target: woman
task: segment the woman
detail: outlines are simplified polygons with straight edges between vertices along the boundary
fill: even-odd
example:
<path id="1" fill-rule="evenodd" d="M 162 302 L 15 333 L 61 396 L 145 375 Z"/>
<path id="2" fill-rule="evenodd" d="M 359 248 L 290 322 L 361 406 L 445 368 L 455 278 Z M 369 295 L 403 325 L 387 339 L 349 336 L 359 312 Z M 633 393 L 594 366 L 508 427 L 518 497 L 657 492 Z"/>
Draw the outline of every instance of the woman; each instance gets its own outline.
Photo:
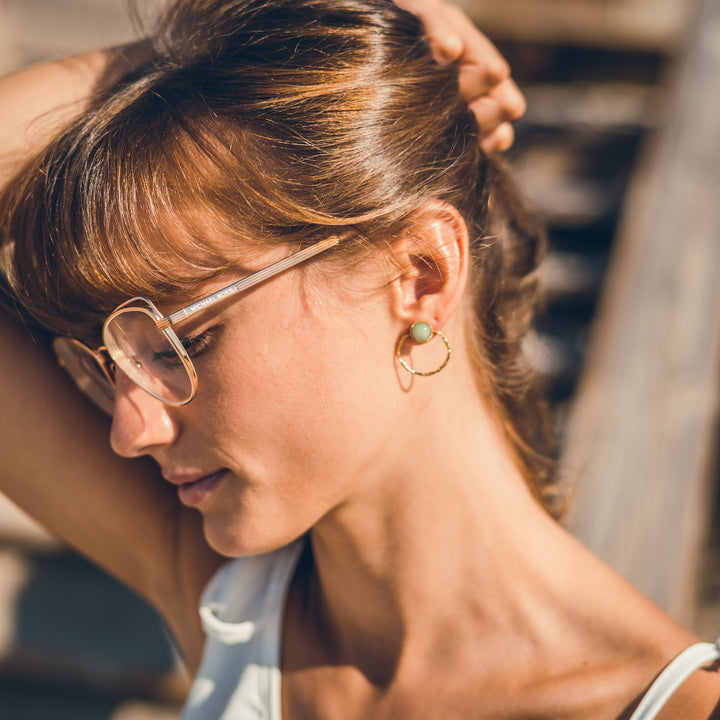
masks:
<path id="1" fill-rule="evenodd" d="M 91 104 L 54 137 L 10 179 L 0 200 L 0 231 L 11 300 L 57 335 L 56 351 L 81 388 L 112 416 L 108 454 L 103 423 L 20 329 L 3 320 L 3 419 L 4 490 L 39 519 L 150 600 L 166 619 L 196 676 L 185 718 L 629 718 L 657 673 L 695 640 L 576 543 L 553 519 L 540 403 L 531 394 L 520 345 L 529 320 L 541 242 L 499 163 L 480 148 L 478 123 L 458 93 L 458 68 L 437 63 L 416 19 L 384 0 L 178 1 L 166 11 L 151 48 L 112 64 Z M 701 670 L 675 693 L 660 717 L 695 720 L 718 717 L 719 677 Z M 486 152 L 511 141 L 497 94 L 491 113 L 476 105 Z M 491 93 L 513 92 L 505 79 Z"/>

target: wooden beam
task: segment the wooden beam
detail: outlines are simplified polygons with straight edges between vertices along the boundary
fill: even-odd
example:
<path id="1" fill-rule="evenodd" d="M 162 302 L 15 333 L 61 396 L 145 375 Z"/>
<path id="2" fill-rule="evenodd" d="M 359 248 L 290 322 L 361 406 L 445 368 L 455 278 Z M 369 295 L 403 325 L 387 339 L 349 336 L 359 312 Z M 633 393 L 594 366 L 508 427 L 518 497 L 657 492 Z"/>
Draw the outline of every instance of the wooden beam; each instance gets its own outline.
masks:
<path id="1" fill-rule="evenodd" d="M 720 354 L 720 98 L 716 88 L 720 70 L 720 0 L 698 0 L 692 32 L 670 97 L 668 122 L 655 138 L 632 185 L 592 343 L 590 357 L 569 424 L 565 465 L 570 475 L 579 475 L 575 510 L 570 524 L 580 539 L 671 614 L 690 623 L 695 601 L 696 571 L 709 514 L 718 411 Z"/>
<path id="2" fill-rule="evenodd" d="M 546 43 L 591 45 L 601 47 L 645 50 L 666 52 L 674 50 L 680 38 L 687 16 L 688 3 L 684 0 L 455 0 L 493 39 L 508 39 Z"/>
<path id="3" fill-rule="evenodd" d="M 73 0 L 61 2 L 57 0 L 0 0 L 0 71 L 4 72 L 39 62 L 58 58 L 84 51 L 117 45 L 135 39 L 136 35 L 123 0 Z M 9 42 L 6 48 L 1 47 L 6 35 Z M 4 32 L 2 28 L 3 22 L 8 29 Z"/>

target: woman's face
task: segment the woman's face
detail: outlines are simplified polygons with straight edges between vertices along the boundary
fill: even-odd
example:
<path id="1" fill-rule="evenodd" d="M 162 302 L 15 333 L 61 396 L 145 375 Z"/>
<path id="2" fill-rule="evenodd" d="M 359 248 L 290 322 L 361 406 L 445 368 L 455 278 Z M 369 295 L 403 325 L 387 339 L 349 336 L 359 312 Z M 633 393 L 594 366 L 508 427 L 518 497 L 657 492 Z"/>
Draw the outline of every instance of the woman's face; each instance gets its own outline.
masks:
<path id="1" fill-rule="evenodd" d="M 395 343 L 402 329 L 390 310 L 389 290 L 383 289 L 386 265 L 379 259 L 363 263 L 363 272 L 341 272 L 320 258 L 310 267 L 292 269 L 219 308 L 202 312 L 190 336 L 200 336 L 199 353 L 193 359 L 199 382 L 196 398 L 186 406 L 172 408 L 149 396 L 119 373 L 111 436 L 112 446 L 122 456 L 150 455 L 158 462 L 167 481 L 178 485 L 179 500 L 203 513 L 206 538 L 217 551 L 232 556 L 269 551 L 297 538 L 327 514 L 350 500 L 395 463 L 393 437 L 402 394 L 393 360 Z M 276 248 L 257 254 L 238 278 L 288 253 Z M 235 279 L 227 276 L 198 288 L 198 298 Z M 160 306 L 165 313 L 176 308 Z"/>

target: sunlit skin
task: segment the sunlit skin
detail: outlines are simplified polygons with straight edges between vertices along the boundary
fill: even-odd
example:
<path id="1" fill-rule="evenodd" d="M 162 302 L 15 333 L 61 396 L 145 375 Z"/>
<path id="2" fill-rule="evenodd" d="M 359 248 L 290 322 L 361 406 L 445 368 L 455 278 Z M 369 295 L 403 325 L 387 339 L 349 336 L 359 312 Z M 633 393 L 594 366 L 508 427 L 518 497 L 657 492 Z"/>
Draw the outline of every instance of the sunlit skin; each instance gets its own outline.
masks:
<path id="1" fill-rule="evenodd" d="M 218 490 L 200 504 L 208 541 L 219 551 L 230 556 L 269 551 L 298 537 L 348 497 L 350 491 L 376 478 L 378 466 L 395 467 L 397 448 L 388 442 L 402 396 L 392 360 L 393 335 L 400 331 L 387 312 L 387 297 L 373 291 L 371 277 L 362 278 L 369 286 L 360 288 L 354 277 L 340 287 L 319 267 L 288 272 L 251 291 L 219 313 L 211 311 L 193 333 L 219 327 L 208 350 L 194 360 L 199 376 L 198 396 L 187 406 L 179 408 L 162 405 L 119 376 L 111 438 L 114 450 L 123 455 L 151 454 L 171 481 L 226 469 L 230 471 Z M 379 414 L 380 406 L 386 410 L 387 425 L 366 420 Z M 223 286 L 225 278 L 203 287 L 202 294 Z M 390 355 L 382 358 L 380 337 L 386 338 Z"/>
<path id="2" fill-rule="evenodd" d="M 228 473 L 218 488 L 199 504 L 208 541 L 217 551 L 233 556 L 268 551 L 296 539 L 323 518 L 352 506 L 352 502 L 408 485 L 418 463 L 433 472 L 426 433 L 434 428 L 418 429 L 419 418 L 433 425 L 427 390 L 405 375 L 394 362 L 394 346 L 408 324 L 391 309 L 402 291 L 399 281 L 387 285 L 397 270 L 381 255 L 364 263 L 362 273 L 337 273 L 337 261 L 315 259 L 312 266 L 288 271 L 220 309 L 203 313 L 191 334 L 214 333 L 208 349 L 193 360 L 200 378 L 197 396 L 189 405 L 176 408 L 149 397 L 119 373 L 111 437 L 113 449 L 123 456 L 152 455 L 169 481 L 179 482 L 227 469 Z M 470 371 L 459 351 L 443 384 L 463 382 L 475 394 Z M 257 253 L 253 269 L 288 253 L 286 248 Z M 198 289 L 198 297 L 220 287 L 234 277 L 223 277 Z M 414 459 L 413 447 L 422 447 L 425 451 Z"/>
<path id="3" fill-rule="evenodd" d="M 219 310 L 198 316 L 191 333 L 218 328 L 205 353 L 193 359 L 200 377 L 197 397 L 186 407 L 169 407 L 145 394 L 119 373 L 112 427 L 81 397 L 50 356 L 4 313 L 0 313 L 1 378 L 0 450 L 3 460 L 2 491 L 55 533 L 152 602 L 171 628 L 191 672 L 199 666 L 205 639 L 196 608 L 202 589 L 226 557 L 269 551 L 307 535 L 315 558 L 312 570 L 295 575 L 287 600 L 282 636 L 283 720 L 471 720 L 627 720 L 629 709 L 668 660 L 696 640 L 580 546 L 535 502 L 506 442 L 494 407 L 477 388 L 467 350 L 467 238 L 464 224 L 451 207 L 433 204 L 414 232 L 392 240 L 392 255 L 376 254 L 349 266 L 329 254 L 279 276 Z M 126 57 L 126 69 L 144 61 L 148 44 L 48 63 L 0 80 L 0 182 L 8 182 L 19 165 L 83 109 L 112 58 Z M 440 62 L 458 62 L 461 93 L 478 118 L 481 144 L 487 153 L 507 149 L 513 142 L 512 122 L 526 107 L 500 54 L 460 11 L 437 0 L 402 0 L 425 24 L 430 45 Z M 430 322 L 447 336 L 454 350 L 448 367 L 435 377 L 413 379 L 396 365 L 397 340 L 418 319 Z M 698 672 L 671 701 L 660 720 L 717 719 L 718 674 Z M 288 247 L 244 247 L 242 238 L 232 238 L 242 261 L 238 278 L 296 249 Z M 231 281 L 229 276 L 204 285 L 174 305 L 152 297 L 165 314 Z M 438 347 L 413 348 L 413 360 L 435 362 Z M 224 472 L 192 487 L 181 487 L 217 471 Z M 302 586 L 310 589 L 308 606 L 300 602 Z M 227 243 L 211 228 L 207 239 Z"/>
<path id="4" fill-rule="evenodd" d="M 647 639 L 665 625 L 664 647 L 684 647 L 692 637 L 666 621 L 661 613 L 591 556 L 554 523 L 532 497 L 513 460 L 491 411 L 476 389 L 463 339 L 467 241 L 463 223 L 451 208 L 438 206 L 426 225 L 422 251 L 415 239 L 397 242 L 397 264 L 378 254 L 348 272 L 334 259 L 316 258 L 308 268 L 290 270 L 198 322 L 194 334 L 220 325 L 213 344 L 194 361 L 200 377 L 198 395 L 187 407 L 166 407 L 120 377 L 111 434 L 112 447 L 122 455 L 151 454 L 171 482 L 228 470 L 197 504 L 209 545 L 226 556 L 272 551 L 309 532 L 318 573 L 311 581 L 317 604 L 303 611 L 293 591 L 288 604 L 283 649 L 285 702 L 303 718 L 321 710 L 332 717 L 353 697 L 358 717 L 436 717 L 438 705 L 417 704 L 418 683 L 439 702 L 457 707 L 458 717 L 472 717 L 480 707 L 492 718 L 508 705 L 508 678 L 517 677 L 511 711 L 521 713 L 565 703 L 576 718 L 593 718 L 610 707 L 618 718 L 643 683 L 658 647 Z M 438 377 L 410 379 L 394 362 L 394 347 L 411 322 L 425 317 L 441 328 L 453 343 L 452 363 Z M 289 252 L 277 248 L 256 254 L 241 275 Z M 593 677 L 593 692 L 567 701 L 584 683 L 585 675 Z M 432 273 L 421 259 L 429 251 L 439 260 Z M 200 297 L 228 281 L 222 278 L 197 290 Z M 623 595 L 626 618 L 617 618 L 615 596 Z M 618 647 L 634 644 L 643 649 L 623 656 Z M 398 279 L 397 267 L 404 265 L 408 273 Z M 598 582 L 609 591 L 599 597 Z"/>
<path id="5" fill-rule="evenodd" d="M 48 528 L 120 578 L 159 608 L 174 632 L 190 669 L 198 665 L 204 640 L 196 610 L 198 597 L 209 577 L 222 560 L 203 542 L 201 514 L 178 506 L 176 488 L 157 480 L 157 468 L 146 459 L 127 461 L 111 453 L 104 436 L 104 421 L 75 391 L 50 356 L 45 354 L 5 317 L 0 317 L 3 347 L 0 368 L 4 376 L 18 379 L 2 392 L 7 421 L 1 424 L 4 462 L 3 490 Z M 86 107 L 100 77 L 109 84 L 121 73 L 147 59 L 148 43 L 89 53 L 33 67 L 0 79 L 0 93 L 5 111 L 0 118 L 0 182 L 6 183 L 21 164 Z M 508 148 L 513 134 L 509 122 L 523 114 L 524 100 L 509 76 L 509 68 L 494 46 L 462 14 L 435 0 L 413 0 L 412 9 L 422 17 L 432 49 L 441 62 L 458 62 L 462 88 L 471 106 L 484 97 L 491 101 L 479 118 L 481 142 L 488 151 Z M 183 451 L 171 470 L 199 472 L 218 459 L 206 457 L 199 441 L 185 443 L 186 408 L 134 420 L 160 422 L 166 436 L 184 432 L 173 445 Z M 369 353 L 356 340 L 369 329 L 353 327 L 355 352 Z M 125 422 L 116 423 L 116 441 L 124 445 Z M 138 454 L 137 439 L 124 449 L 130 454 Z M 313 337 L 303 337 L 300 348 L 312 347 Z M 328 283 L 319 283 L 326 290 L 325 303 L 333 297 Z M 217 538 L 237 551 L 236 540 Z M 313 391 L 321 394 L 326 387 L 324 378 Z M 279 522 L 265 532 L 276 537 Z M 43 446 L 43 454 L 28 449 L 28 440 L 32 447 Z M 149 400 L 141 396 L 135 407 L 143 407 Z M 300 365 L 293 366 L 290 377 L 297 377 Z M 85 439 L 82 447 L 74 442 L 79 434 Z M 388 347 L 377 351 L 391 359 Z M 262 541 L 245 540 L 247 548 Z M 339 336 L 346 337 L 349 329 L 345 326 Z M 260 332 L 271 333 L 267 324 Z"/>

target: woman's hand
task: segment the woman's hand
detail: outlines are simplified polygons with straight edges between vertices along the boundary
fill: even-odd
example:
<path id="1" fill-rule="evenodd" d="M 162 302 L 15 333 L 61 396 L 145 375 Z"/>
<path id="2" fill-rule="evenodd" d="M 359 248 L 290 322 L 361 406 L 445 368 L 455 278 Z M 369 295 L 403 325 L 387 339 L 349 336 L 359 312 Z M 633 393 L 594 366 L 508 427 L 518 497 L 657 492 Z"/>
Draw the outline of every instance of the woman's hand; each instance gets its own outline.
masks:
<path id="1" fill-rule="evenodd" d="M 486 153 L 502 152 L 508 149 L 514 142 L 514 131 L 511 123 L 523 115 L 526 108 L 524 97 L 510 76 L 510 67 L 495 46 L 474 25 L 462 10 L 441 0 L 395 0 L 397 5 L 419 17 L 425 26 L 427 39 L 439 63 L 446 64 L 457 62 L 459 66 L 460 91 L 476 116 L 482 137 L 481 144 Z"/>

